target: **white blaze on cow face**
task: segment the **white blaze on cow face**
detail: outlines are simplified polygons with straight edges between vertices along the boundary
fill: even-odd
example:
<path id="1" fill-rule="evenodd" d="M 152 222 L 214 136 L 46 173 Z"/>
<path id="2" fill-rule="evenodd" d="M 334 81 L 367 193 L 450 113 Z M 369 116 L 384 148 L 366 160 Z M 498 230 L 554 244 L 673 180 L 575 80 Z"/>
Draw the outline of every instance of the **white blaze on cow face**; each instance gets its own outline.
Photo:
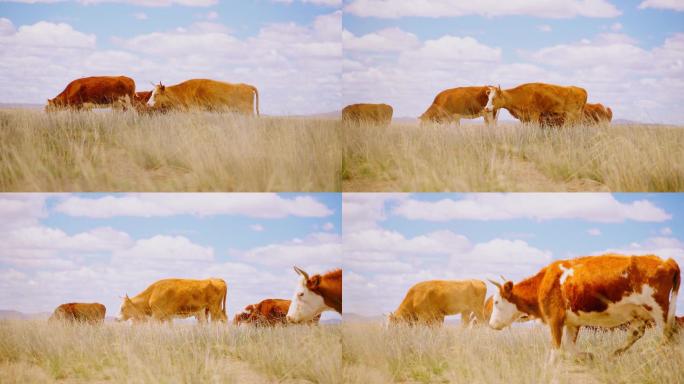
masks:
<path id="1" fill-rule="evenodd" d="M 493 112 L 494 109 L 493 102 L 497 92 L 497 89 L 494 87 L 488 87 L 487 94 L 488 96 L 488 100 L 486 105 L 484 109 L 486 113 L 487 112 Z"/>
<path id="2" fill-rule="evenodd" d="M 319 295 L 307 288 L 307 278 L 303 276 L 302 277 L 296 289 L 286 317 L 288 321 L 297 323 L 312 320 L 317 315 L 329 308 L 325 305 L 324 299 Z"/>
<path id="3" fill-rule="evenodd" d="M 495 329 L 500 330 L 513 323 L 517 319 L 524 315 L 517 309 L 516 305 L 502 298 L 498 291 L 493 297 L 493 308 L 489 323 L 489 326 Z"/>
<path id="4" fill-rule="evenodd" d="M 155 98 L 157 94 L 160 87 L 158 86 L 160 85 L 156 85 L 152 92 L 147 104 L 152 107 L 154 106 L 155 102 Z"/>

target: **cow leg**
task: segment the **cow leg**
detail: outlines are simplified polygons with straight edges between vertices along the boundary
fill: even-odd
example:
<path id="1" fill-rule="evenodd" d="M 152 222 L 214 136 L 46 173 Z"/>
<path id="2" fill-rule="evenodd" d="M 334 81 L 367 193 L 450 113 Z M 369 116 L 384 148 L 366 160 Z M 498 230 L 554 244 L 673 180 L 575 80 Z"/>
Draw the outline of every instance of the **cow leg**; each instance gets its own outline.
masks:
<path id="1" fill-rule="evenodd" d="M 628 330 L 628 338 L 626 344 L 622 347 L 614 351 L 614 355 L 619 355 L 623 353 L 627 350 L 639 339 L 644 335 L 646 327 L 646 322 L 639 318 L 630 322 Z"/>
<path id="2" fill-rule="evenodd" d="M 548 323 L 551 332 L 552 340 L 552 347 L 549 355 L 548 364 L 552 365 L 555 364 L 561 352 L 561 347 L 563 335 L 563 329 L 564 327 L 562 319 L 551 319 Z"/>
<path id="3" fill-rule="evenodd" d="M 579 333 L 580 328 L 577 326 L 565 325 L 565 336 L 566 346 L 570 353 L 574 354 L 578 359 L 585 360 L 589 360 L 593 359 L 593 354 L 586 352 L 580 352 L 577 347 L 576 343 Z"/>

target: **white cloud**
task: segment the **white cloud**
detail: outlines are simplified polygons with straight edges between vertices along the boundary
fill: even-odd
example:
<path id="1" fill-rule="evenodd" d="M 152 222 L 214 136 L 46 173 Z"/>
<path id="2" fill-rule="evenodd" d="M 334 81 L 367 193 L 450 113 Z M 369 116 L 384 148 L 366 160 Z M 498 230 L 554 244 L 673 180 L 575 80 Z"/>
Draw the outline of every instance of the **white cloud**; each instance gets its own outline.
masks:
<path id="1" fill-rule="evenodd" d="M 602 233 L 600 229 L 596 228 L 591 228 L 587 230 L 587 234 L 588 234 L 591 236 L 600 236 Z"/>
<path id="2" fill-rule="evenodd" d="M 386 219 L 385 208 L 385 203 L 388 201 L 399 200 L 408 198 L 407 194 L 368 193 L 367 193 L 355 193 L 351 194 L 343 194 L 343 209 L 342 209 L 344 228 L 344 233 L 349 233 L 366 229 L 377 228 L 377 223 Z"/>
<path id="3" fill-rule="evenodd" d="M 4 232 L 12 228 L 23 227 L 37 224 L 39 219 L 47 216 L 47 211 L 45 208 L 45 195 L 29 195 L 7 194 L 1 194 L 0 199 L 0 230 Z"/>
<path id="4" fill-rule="evenodd" d="M 547 24 L 537 25 L 537 29 L 543 32 L 550 32 L 552 31 L 552 27 L 549 25 Z"/>
<path id="5" fill-rule="evenodd" d="M 125 3 L 138 6 L 153 7 L 159 7 L 175 5 L 205 7 L 217 4 L 219 0 L 0 0 L 2 2 L 37 3 L 54 3 L 72 1 L 87 5 L 106 3 Z"/>
<path id="6" fill-rule="evenodd" d="M 334 7 L 338 7 L 342 5 L 342 0 L 298 0 L 299 2 L 322 6 Z M 279 3 L 291 4 L 296 0 L 272 0 L 272 2 Z"/>
<path id="7" fill-rule="evenodd" d="M 641 9 L 651 8 L 656 9 L 672 10 L 679 11 L 684 11 L 684 3 L 679 0 L 645 0 L 640 3 L 638 8 Z"/>
<path id="8" fill-rule="evenodd" d="M 672 233 L 672 232 L 671 228 L 667 227 L 665 227 L 660 230 L 660 234 L 667 236 L 671 235 Z"/>
<path id="9" fill-rule="evenodd" d="M 555 0 L 551 1 L 533 0 L 511 0 L 504 2 L 493 0 L 486 0 L 474 2 L 467 0 L 396 0 L 391 2 L 382 0 L 353 0 L 345 7 L 345 11 L 357 16 L 365 17 L 396 18 L 413 16 L 437 18 L 476 15 L 491 17 L 513 15 L 522 15 L 551 18 L 594 17 L 608 18 L 618 16 L 622 13 L 607 0 Z"/>
<path id="10" fill-rule="evenodd" d="M 108 196 L 96 198 L 89 198 L 74 196 L 66 198 L 54 207 L 56 211 L 72 216 L 99 218 L 122 216 L 153 217 L 186 214 L 198 216 L 227 215 L 241 215 L 250 217 L 269 218 L 280 218 L 289 216 L 312 217 L 324 217 L 333 214 L 326 206 L 310 196 L 300 196 L 292 198 L 285 198 L 275 194 L 244 194 L 240 193 L 194 194 L 190 193 L 181 195 L 173 194 L 130 194 L 119 196 Z"/>
<path id="11" fill-rule="evenodd" d="M 621 23 L 617 22 L 615 23 L 613 23 L 610 27 L 611 30 L 616 32 L 621 30 L 623 29 L 623 25 Z"/>
<path id="12" fill-rule="evenodd" d="M 335 225 L 331 222 L 325 222 L 327 223 L 323 224 L 322 229 L 326 231 L 332 231 L 335 227 Z"/>
<path id="13" fill-rule="evenodd" d="M 250 264 L 264 265 L 268 267 L 287 268 L 297 265 L 307 270 L 326 270 L 340 267 L 342 259 L 342 247 L 339 235 L 324 233 L 314 233 L 302 239 L 296 238 L 286 242 L 266 245 L 244 251 L 232 250 L 231 255 Z"/>
<path id="14" fill-rule="evenodd" d="M 13 23 L 9 19 L 5 18 L 0 18 L 0 36 L 10 35 L 14 33 L 15 31 Z"/>
<path id="15" fill-rule="evenodd" d="M 133 14 L 133 17 L 138 20 L 146 20 L 148 19 L 148 15 L 146 13 L 142 12 L 137 12 Z"/>
<path id="16" fill-rule="evenodd" d="M 598 222 L 621 222 L 628 220 L 647 222 L 662 222 L 670 219 L 671 215 L 647 200 L 640 200 L 628 203 L 619 202 L 610 194 L 573 193 L 533 194 L 517 193 L 515 194 L 470 194 L 459 200 L 455 200 L 448 198 L 437 201 L 422 201 L 410 199 L 402 202 L 394 208 L 393 213 L 412 220 L 442 221 L 463 219 L 472 220 L 505 220 L 519 218 L 525 218 L 538 220 L 563 219 L 579 219 Z"/>
<path id="17" fill-rule="evenodd" d="M 186 261 L 211 261 L 214 257 L 214 250 L 210 247 L 206 247 L 195 244 L 183 236 L 172 236 L 156 235 L 150 238 L 137 240 L 132 247 L 126 249 L 115 251 L 112 256 L 113 260 L 118 261 L 144 263 L 148 262 L 157 263 L 161 260 L 173 262 Z"/>
<path id="18" fill-rule="evenodd" d="M 214 11 L 210 11 L 206 16 L 207 19 L 209 20 L 213 20 L 218 19 L 219 15 L 218 12 Z"/>
<path id="19" fill-rule="evenodd" d="M 253 224 L 249 226 L 251 230 L 258 232 L 260 232 L 264 231 L 265 228 L 262 225 L 258 224 Z"/>
<path id="20" fill-rule="evenodd" d="M 396 27 L 384 29 L 358 37 L 345 29 L 342 34 L 344 50 L 357 51 L 389 52 L 409 50 L 420 46 L 420 42 L 416 35 L 404 31 Z"/>

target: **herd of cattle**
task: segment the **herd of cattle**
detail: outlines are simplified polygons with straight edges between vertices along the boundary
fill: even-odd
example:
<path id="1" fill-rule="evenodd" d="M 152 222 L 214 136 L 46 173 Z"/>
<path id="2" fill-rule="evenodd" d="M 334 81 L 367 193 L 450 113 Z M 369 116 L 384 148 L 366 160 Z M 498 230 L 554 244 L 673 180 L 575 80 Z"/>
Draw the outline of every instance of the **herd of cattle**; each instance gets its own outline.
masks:
<path id="1" fill-rule="evenodd" d="M 487 126 L 495 126 L 498 119 L 499 109 L 505 109 L 514 117 L 524 123 L 536 123 L 542 126 L 557 126 L 579 124 L 594 124 L 609 123 L 612 119 L 612 110 L 600 104 L 587 104 L 587 90 L 573 86 L 562 86 L 540 83 L 526 83 L 510 89 L 503 89 L 499 86 L 481 86 L 461 87 L 444 90 L 437 95 L 431 105 L 419 118 L 421 123 L 452 124 L 459 125 L 462 118 L 471 119 L 483 117 Z M 389 125 L 392 119 L 393 107 L 387 104 L 351 104 L 342 110 L 342 120 L 353 123 L 366 122 Z"/>
<path id="2" fill-rule="evenodd" d="M 517 283 L 504 279 L 502 283 L 490 280 L 498 289 L 494 295 L 485 300 L 487 289 L 484 281 L 476 280 L 437 280 L 421 282 L 411 287 L 397 310 L 388 315 L 388 325 L 400 323 L 433 325 L 442 324 L 446 316 L 460 314 L 464 326 L 474 323 L 488 323 L 491 328 L 500 330 L 515 322 L 538 319 L 550 328 L 554 353 L 560 349 L 564 331 L 573 352 L 580 328 L 605 329 L 621 328 L 629 330 L 626 344 L 614 352 L 622 353 L 643 336 L 647 326 L 655 326 L 662 329 L 666 340 L 671 338 L 675 331 L 684 327 L 684 317 L 676 317 L 676 303 L 681 280 L 679 265 L 672 259 L 664 260 L 654 255 L 642 256 L 628 256 L 613 254 L 606 255 L 555 261 L 542 269 L 536 274 Z"/>
<path id="3" fill-rule="evenodd" d="M 223 279 L 211 278 L 202 280 L 184 279 L 169 279 L 159 280 L 134 297 L 124 296 L 117 321 L 130 321 L 137 323 L 150 321 L 169 322 L 176 318 L 195 317 L 198 323 L 215 322 L 227 322 L 226 308 L 227 286 Z M 232 322 L 236 325 L 272 326 L 277 324 L 296 323 L 317 324 L 323 311 L 342 312 L 342 270 L 338 269 L 327 273 L 310 276 L 302 269 L 294 267 L 300 277 L 292 300 L 276 299 L 268 299 L 246 306 L 243 312 L 237 314 Z M 106 311 L 105 305 L 98 303 L 68 303 L 57 306 L 49 321 L 85 322 L 94 324 L 104 322 Z"/>

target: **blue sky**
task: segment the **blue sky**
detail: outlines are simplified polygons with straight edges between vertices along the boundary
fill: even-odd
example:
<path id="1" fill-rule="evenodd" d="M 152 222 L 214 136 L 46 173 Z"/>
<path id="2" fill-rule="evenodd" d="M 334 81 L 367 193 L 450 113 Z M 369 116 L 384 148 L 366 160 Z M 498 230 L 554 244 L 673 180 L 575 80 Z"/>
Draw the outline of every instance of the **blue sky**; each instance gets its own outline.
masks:
<path id="1" fill-rule="evenodd" d="M 530 194 L 368 194 L 344 195 L 343 237 L 345 278 L 345 310 L 366 315 L 377 315 L 394 310 L 409 287 L 420 281 L 434 279 L 488 278 L 499 279 L 500 273 L 515 282 L 532 275 L 553 260 L 604 253 L 609 251 L 628 254 L 656 254 L 664 258 L 671 257 L 684 266 L 684 197 L 680 194 L 610 194 L 570 193 Z M 684 301 L 679 298 L 678 313 L 684 313 Z"/>
<path id="2" fill-rule="evenodd" d="M 343 20 L 345 65 L 343 70 L 344 104 L 361 101 L 386 102 L 394 106 L 396 117 L 415 117 L 425 111 L 438 91 L 458 86 L 495 84 L 510 87 L 527 82 L 544 82 L 585 87 L 589 93 L 589 102 L 600 102 L 611 107 L 616 118 L 653 123 L 684 124 L 684 112 L 676 104 L 684 95 L 684 6 L 674 1 L 663 0 L 595 1 L 590 4 L 576 0 L 552 1 L 517 0 L 508 2 L 447 0 L 426 1 L 420 4 L 401 0 L 386 4 L 379 0 L 346 0 Z M 505 112 L 502 118 L 511 119 Z"/>
<path id="3" fill-rule="evenodd" d="M 303 1 L 250 0 L 246 1 L 189 0 L 63 1 L 2 1 L 0 7 L 0 103 L 43 103 L 60 92 L 71 80 L 84 76 L 121 74 L 134 78 L 138 90 L 149 90 L 150 82 L 172 84 L 191 78 L 209 78 L 236 83 L 243 82 L 254 85 L 260 90 L 261 110 L 266 114 L 315 114 L 339 109 L 341 65 L 341 14 L 338 2 L 327 0 Z"/>
<path id="4" fill-rule="evenodd" d="M 60 303 L 72 301 L 98 301 L 106 305 L 110 316 L 116 315 L 122 294 L 135 294 L 156 280 L 169 277 L 205 278 L 214 276 L 224 278 L 229 286 L 228 305 L 231 316 L 248 304 L 267 298 L 290 298 L 298 278 L 291 267 L 296 264 L 312 272 L 321 272 L 340 266 L 341 199 L 339 194 L 86 194 L 80 195 L 0 194 L 1 240 L 3 247 L 0 251 L 0 308 L 31 312 L 50 311 Z"/>

